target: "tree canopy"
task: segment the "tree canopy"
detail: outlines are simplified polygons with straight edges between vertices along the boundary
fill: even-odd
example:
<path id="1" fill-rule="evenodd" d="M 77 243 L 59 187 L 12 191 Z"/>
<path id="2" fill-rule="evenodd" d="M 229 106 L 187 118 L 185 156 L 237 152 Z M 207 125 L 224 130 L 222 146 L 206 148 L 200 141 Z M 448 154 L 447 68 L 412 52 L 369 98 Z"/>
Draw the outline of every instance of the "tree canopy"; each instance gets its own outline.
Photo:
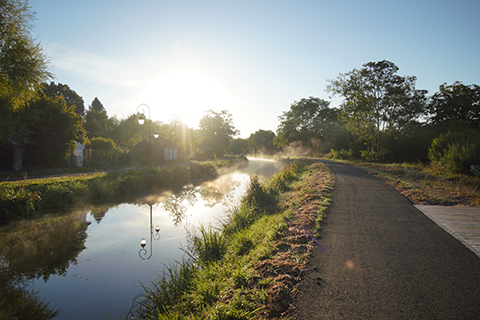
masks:
<path id="1" fill-rule="evenodd" d="M 303 145 L 311 147 L 315 144 L 314 141 L 320 139 L 324 139 L 328 133 L 330 128 L 337 122 L 337 110 L 329 108 L 330 102 L 319 98 L 310 97 L 307 99 L 304 98 L 299 101 L 295 101 L 290 107 L 290 111 L 285 111 L 279 118 L 280 123 L 277 129 L 277 135 L 274 141 L 275 145 L 279 147 L 283 147 L 293 142 L 302 142 Z"/>
<path id="2" fill-rule="evenodd" d="M 345 98 L 340 106 L 339 119 L 346 122 L 347 128 L 353 133 L 357 134 L 365 140 L 370 141 L 370 150 L 380 152 L 380 134 L 389 130 L 402 128 L 403 125 L 416 120 L 423 114 L 426 100 L 426 91 L 415 89 L 416 76 L 401 76 L 396 73 L 400 69 L 392 62 L 385 60 L 377 62 L 369 62 L 363 65 L 363 69 L 355 69 L 345 74 L 340 74 L 337 78 L 328 80 L 327 92 Z"/>
<path id="3" fill-rule="evenodd" d="M 78 115 L 83 117 L 85 113 L 84 103 L 83 98 L 78 95 L 75 91 L 71 89 L 68 85 L 64 84 L 51 82 L 50 84 L 44 83 L 41 89 L 47 96 L 52 98 L 55 97 L 62 97 L 65 101 L 68 107 L 73 106 L 75 107 L 75 111 Z"/>
<path id="4" fill-rule="evenodd" d="M 199 129 L 198 145 L 199 149 L 198 151 L 208 157 L 217 156 L 222 156 L 228 147 L 232 138 L 240 133 L 234 126 L 232 116 L 227 110 L 223 110 L 220 112 L 216 112 L 212 110 L 207 110 L 199 123 L 200 131 Z"/>
<path id="5" fill-rule="evenodd" d="M 108 138 L 113 130 L 113 120 L 107 116 L 107 112 L 103 105 L 98 98 L 95 98 L 86 113 L 84 126 L 87 133 L 87 137 L 90 139 L 97 137 Z"/>
<path id="6" fill-rule="evenodd" d="M 458 81 L 450 85 L 445 84 L 439 85 L 439 91 L 432 96 L 429 104 L 430 120 L 435 125 L 453 128 L 458 127 L 480 128 L 480 86 L 474 84 L 470 85 L 465 85 Z"/>

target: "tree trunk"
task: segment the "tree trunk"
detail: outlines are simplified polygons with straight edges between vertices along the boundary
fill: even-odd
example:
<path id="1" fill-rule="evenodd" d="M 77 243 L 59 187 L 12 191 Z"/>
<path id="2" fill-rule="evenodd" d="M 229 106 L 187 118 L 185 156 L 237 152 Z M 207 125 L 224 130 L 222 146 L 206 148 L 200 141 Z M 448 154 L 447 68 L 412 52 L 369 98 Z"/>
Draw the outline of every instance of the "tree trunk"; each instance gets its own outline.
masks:
<path id="1" fill-rule="evenodd" d="M 13 145 L 13 168 L 14 171 L 20 171 L 22 168 L 22 150 L 18 144 L 14 142 Z"/>

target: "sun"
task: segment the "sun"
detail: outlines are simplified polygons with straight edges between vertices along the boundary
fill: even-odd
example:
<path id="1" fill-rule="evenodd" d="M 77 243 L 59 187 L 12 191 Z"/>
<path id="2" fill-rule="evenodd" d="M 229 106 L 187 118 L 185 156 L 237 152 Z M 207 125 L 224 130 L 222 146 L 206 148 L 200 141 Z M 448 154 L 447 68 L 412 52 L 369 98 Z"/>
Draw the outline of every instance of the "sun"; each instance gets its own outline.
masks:
<path id="1" fill-rule="evenodd" d="M 185 122 L 191 128 L 198 126 L 199 121 L 203 115 L 204 111 L 209 109 L 218 110 L 228 109 L 231 100 L 218 84 L 206 76 L 190 72 L 180 71 L 176 71 L 171 73 L 157 77 L 151 81 L 141 95 L 142 102 L 150 106 L 152 120 L 166 122 L 176 116 Z"/>

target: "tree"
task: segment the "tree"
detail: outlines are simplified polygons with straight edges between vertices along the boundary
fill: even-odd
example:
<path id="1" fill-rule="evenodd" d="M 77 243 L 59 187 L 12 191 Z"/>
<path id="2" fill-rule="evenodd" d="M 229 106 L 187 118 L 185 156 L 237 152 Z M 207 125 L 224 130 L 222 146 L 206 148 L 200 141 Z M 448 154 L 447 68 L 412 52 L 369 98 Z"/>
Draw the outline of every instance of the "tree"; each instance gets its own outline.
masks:
<path id="1" fill-rule="evenodd" d="M 37 113 L 37 118 L 35 122 L 31 124 L 28 131 L 31 133 L 25 146 L 25 164 L 31 166 L 39 166 L 50 167 L 59 164 L 68 158 L 76 147 L 75 141 L 82 142 L 84 131 L 82 125 L 83 120 L 75 111 L 74 106 L 68 107 L 65 102 L 61 97 L 50 98 L 40 92 L 29 104 L 28 111 Z"/>
<path id="2" fill-rule="evenodd" d="M 84 103 L 83 98 L 78 95 L 74 90 L 70 89 L 68 85 L 63 84 L 51 82 L 50 84 L 44 83 L 41 90 L 49 97 L 53 98 L 54 97 L 63 97 L 68 107 L 69 106 L 75 106 L 75 111 L 79 116 L 83 117 L 85 113 Z"/>
<path id="3" fill-rule="evenodd" d="M 330 102 L 324 100 L 319 98 L 310 97 L 307 99 L 304 98 L 299 101 L 296 101 L 291 105 L 290 110 L 285 112 L 279 117 L 280 123 L 277 129 L 277 136 L 274 140 L 275 146 L 282 147 L 293 142 L 301 142 L 305 146 L 311 147 L 315 145 L 315 140 L 324 140 L 330 129 L 337 121 L 337 110 L 329 108 Z"/>
<path id="4" fill-rule="evenodd" d="M 0 115 L 0 143 L 13 146 L 14 152 L 14 170 L 20 170 L 22 165 L 22 148 L 28 141 L 29 132 L 24 127 L 35 120 L 35 114 L 24 111 L 27 101 L 35 94 L 37 85 L 53 77 L 48 68 L 48 59 L 43 53 L 41 45 L 35 41 L 31 34 L 34 15 L 26 0 L 0 0 Z"/>
<path id="5" fill-rule="evenodd" d="M 248 143 L 251 149 L 256 153 L 258 152 L 268 154 L 274 154 L 278 150 L 273 143 L 275 137 L 275 133 L 270 130 L 259 130 L 254 133 L 252 133 L 248 139 Z"/>
<path id="6" fill-rule="evenodd" d="M 370 151 L 380 153 L 380 135 L 390 130 L 401 130 L 403 126 L 418 119 L 425 111 L 426 91 L 415 89 L 416 76 L 400 76 L 396 74 L 399 68 L 392 62 L 384 60 L 377 62 L 371 62 L 364 64 L 362 70 L 355 69 L 345 74 L 341 74 L 335 79 L 330 79 L 327 91 L 344 99 L 340 107 L 339 119 L 346 122 L 347 129 L 364 140 L 370 142 Z"/>
<path id="7" fill-rule="evenodd" d="M 86 113 L 84 126 L 87 133 L 87 137 L 90 139 L 97 137 L 109 138 L 111 133 L 113 129 L 113 120 L 108 118 L 107 112 L 102 103 L 96 98 L 95 98 Z"/>
<path id="8" fill-rule="evenodd" d="M 228 152 L 237 155 L 246 155 L 249 150 L 249 146 L 248 141 L 249 140 L 240 138 L 236 138 L 231 141 L 228 151 Z"/>
<path id="9" fill-rule="evenodd" d="M 233 125 L 232 115 L 226 110 L 224 110 L 218 113 L 211 110 L 206 111 L 199 124 L 200 129 L 199 132 L 199 147 L 202 153 L 207 157 L 222 156 L 228 147 L 232 138 L 240 133 Z"/>
<path id="10" fill-rule="evenodd" d="M 435 93 L 431 98 L 428 109 L 430 114 L 430 120 L 434 126 L 442 126 L 448 129 L 455 129 L 458 127 L 480 128 L 480 86 L 474 84 L 470 85 L 465 85 L 458 81 L 450 85 L 445 84 L 440 85 L 439 92 Z"/>

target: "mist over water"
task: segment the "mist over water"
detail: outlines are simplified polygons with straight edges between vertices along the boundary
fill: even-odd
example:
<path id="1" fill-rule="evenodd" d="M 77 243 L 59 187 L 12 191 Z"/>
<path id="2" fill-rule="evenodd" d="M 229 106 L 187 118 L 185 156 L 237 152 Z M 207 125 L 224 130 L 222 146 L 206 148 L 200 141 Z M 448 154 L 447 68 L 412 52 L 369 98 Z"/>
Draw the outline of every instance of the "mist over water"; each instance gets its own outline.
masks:
<path id="1" fill-rule="evenodd" d="M 140 283 L 149 286 L 166 267 L 187 257 L 181 249 L 188 246 L 188 235 L 200 225 L 218 225 L 226 216 L 227 211 L 235 205 L 244 193 L 253 174 L 258 175 L 260 179 L 265 179 L 282 168 L 279 162 L 251 159 L 248 165 L 240 171 L 224 175 L 215 180 L 198 185 L 188 185 L 140 199 L 135 203 L 124 203 L 113 206 L 101 206 L 84 211 L 75 211 L 58 215 L 47 215 L 34 220 L 21 222 L 0 228 L 0 280 L 5 294 L 21 293 L 26 298 L 28 291 L 35 292 L 39 302 L 49 303 L 49 308 L 61 311 L 57 319 L 105 319 L 105 311 L 112 320 L 126 315 L 134 298 L 143 292 Z M 143 238 L 147 242 L 142 249 L 140 243 Z M 160 229 L 157 233 L 156 226 Z"/>

